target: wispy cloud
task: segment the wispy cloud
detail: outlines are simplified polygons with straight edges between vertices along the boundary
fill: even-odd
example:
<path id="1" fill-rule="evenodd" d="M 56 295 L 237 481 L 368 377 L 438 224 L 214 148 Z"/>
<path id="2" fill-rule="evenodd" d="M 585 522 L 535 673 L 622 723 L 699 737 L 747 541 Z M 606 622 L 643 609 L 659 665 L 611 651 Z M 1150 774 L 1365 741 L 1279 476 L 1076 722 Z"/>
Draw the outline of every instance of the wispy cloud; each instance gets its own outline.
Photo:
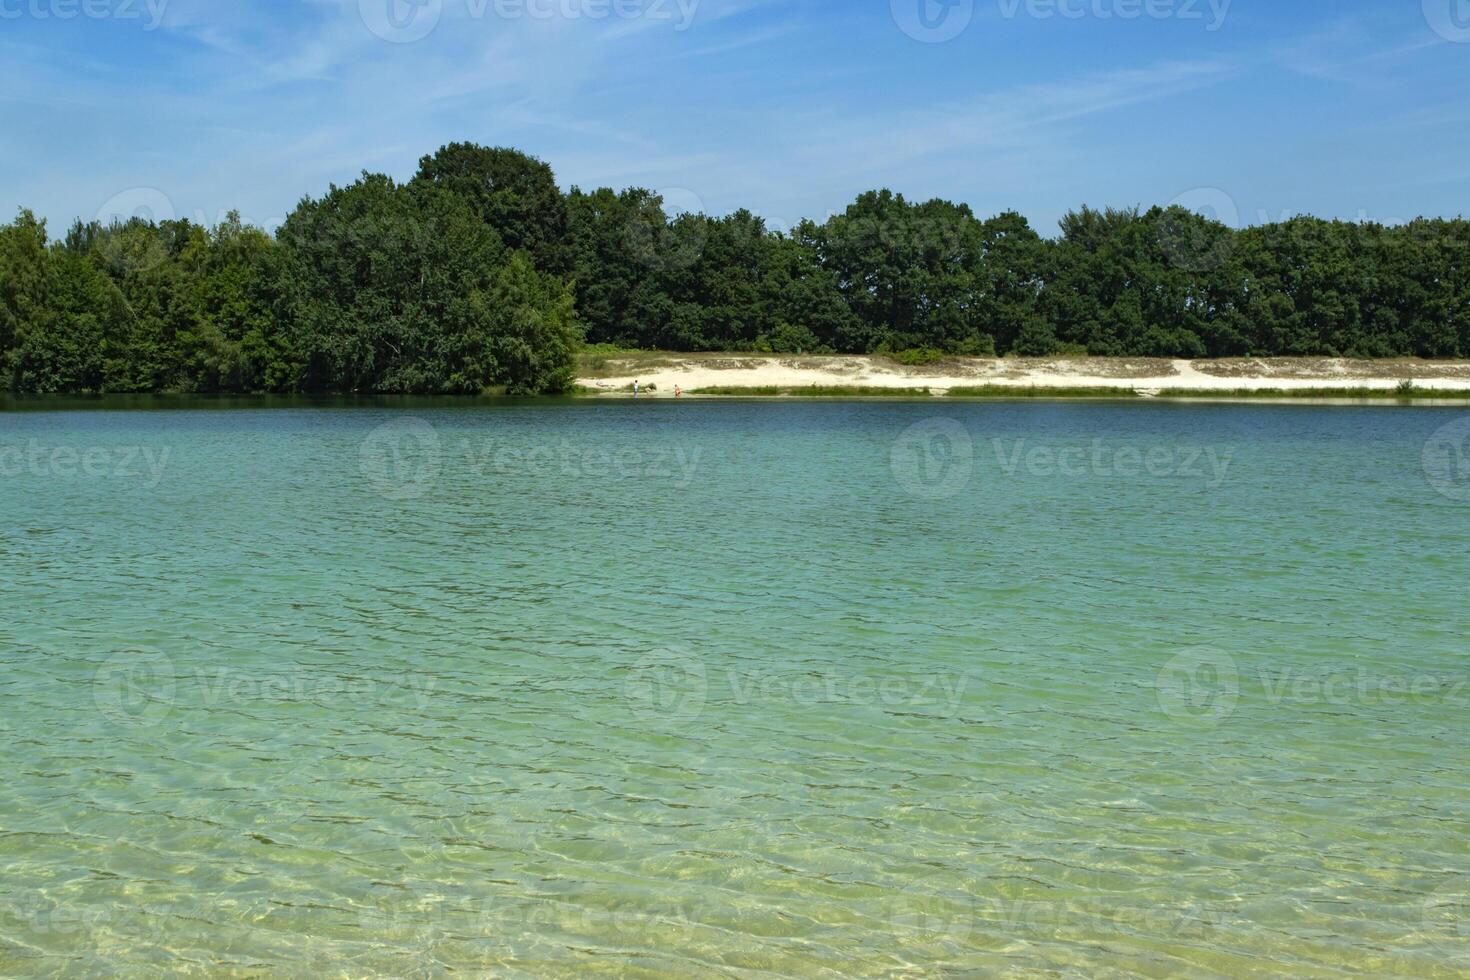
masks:
<path id="1" fill-rule="evenodd" d="M 1470 46 L 1443 44 L 1418 15 L 1362 0 L 1343 0 L 1329 20 L 1282 5 L 1237 14 L 1216 34 L 1186 24 L 984 17 L 951 43 L 924 45 L 897 28 L 885 2 L 856 5 L 835 0 L 700 0 L 685 31 L 666 18 L 495 16 L 494 0 L 444 0 L 435 30 L 413 43 L 389 43 L 368 29 L 357 0 L 281 0 L 270 5 L 170 0 L 161 30 L 83 20 L 8 22 L 0 53 L 0 188 L 60 223 L 133 186 L 159 187 L 186 213 L 216 215 L 233 206 L 264 221 L 368 167 L 406 178 L 422 154 L 454 138 L 521 147 L 552 162 L 564 184 L 685 188 L 716 212 L 746 205 L 784 224 L 842 207 L 856 191 L 886 184 L 915 196 L 942 195 L 986 208 L 1017 207 L 1043 221 L 1084 200 L 1159 200 L 1210 181 L 1231 180 L 1243 198 L 1270 201 L 1340 187 L 1350 207 L 1396 212 L 1450 209 L 1465 189 L 1442 183 L 1419 204 L 1406 193 L 1381 205 L 1363 189 L 1377 172 L 1385 189 L 1411 183 L 1423 163 L 1470 155 L 1456 88 L 1444 68 Z M 1349 175 L 1312 155 L 1328 139 L 1362 171 Z M 1231 138 L 1230 125 L 1248 127 L 1250 139 Z"/>
<path id="2" fill-rule="evenodd" d="M 1433 33 L 1426 24 L 1418 24 L 1408 29 L 1386 20 L 1380 11 L 1358 12 L 1337 17 L 1329 26 L 1301 36 L 1275 47 L 1273 54 L 1276 64 L 1296 74 L 1346 85 L 1368 87 L 1402 80 L 1405 74 L 1416 69 L 1415 56 L 1429 49 L 1442 47 L 1450 43 Z"/>
<path id="3" fill-rule="evenodd" d="M 867 170 L 889 171 L 917 159 L 948 155 L 958 151 L 1023 151 L 1039 140 L 1052 149 L 1059 125 L 1142 103 L 1178 97 L 1192 90 L 1230 78 L 1236 69 L 1227 62 L 1206 61 L 1198 62 L 1171 62 L 1145 69 L 1128 69 L 1069 80 L 1004 88 L 965 100 L 956 100 L 878 118 L 870 116 L 823 126 L 813 121 L 799 155 L 829 173 L 857 174 Z"/>

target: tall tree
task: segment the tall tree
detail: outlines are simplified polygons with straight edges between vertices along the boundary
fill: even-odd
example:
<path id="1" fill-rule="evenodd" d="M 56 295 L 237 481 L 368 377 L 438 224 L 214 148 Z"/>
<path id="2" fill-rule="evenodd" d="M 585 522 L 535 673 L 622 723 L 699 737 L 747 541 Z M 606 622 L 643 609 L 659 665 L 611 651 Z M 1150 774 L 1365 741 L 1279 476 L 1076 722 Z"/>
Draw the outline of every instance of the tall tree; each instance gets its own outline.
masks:
<path id="1" fill-rule="evenodd" d="M 564 386 L 575 338 L 566 286 L 558 281 L 536 282 L 542 276 L 524 260 L 512 260 L 497 235 L 460 195 L 426 184 L 399 186 L 386 176 L 366 174 L 354 186 L 333 189 L 320 201 L 304 200 L 281 228 L 280 239 L 287 252 L 286 290 L 293 327 L 292 347 L 305 359 L 304 386 L 310 390 L 474 393 L 495 385 L 518 391 L 556 390 Z M 527 357 L 517 342 L 538 344 L 537 357 Z M 511 306 L 501 309 L 490 302 L 496 297 Z"/>
<path id="2" fill-rule="evenodd" d="M 550 165 L 514 149 L 486 147 L 471 143 L 449 143 L 421 160 L 416 181 L 461 195 L 510 249 L 524 250 L 532 256 L 538 269 L 559 274 L 567 270 L 567 207 Z"/>
<path id="3" fill-rule="evenodd" d="M 47 299 L 53 284 L 45 223 L 28 210 L 21 210 L 14 222 L 0 227 L 0 365 L 8 364 L 11 351 L 19 344 L 23 344 L 29 334 L 43 327 L 49 315 Z"/>

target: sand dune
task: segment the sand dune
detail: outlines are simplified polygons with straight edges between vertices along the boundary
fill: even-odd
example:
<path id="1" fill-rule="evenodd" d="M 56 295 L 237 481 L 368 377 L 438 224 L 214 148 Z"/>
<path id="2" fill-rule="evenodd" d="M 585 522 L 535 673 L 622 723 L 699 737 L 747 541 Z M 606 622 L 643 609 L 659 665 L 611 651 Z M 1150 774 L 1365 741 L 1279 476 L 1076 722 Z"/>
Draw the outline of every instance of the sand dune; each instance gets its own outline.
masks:
<path id="1" fill-rule="evenodd" d="M 988 385 L 1022 388 L 1120 388 L 1149 392 L 1166 389 L 1206 393 L 1245 389 L 1256 390 L 1339 388 L 1393 389 L 1408 378 L 1422 389 L 1470 390 L 1470 361 L 1364 360 L 1317 358 L 1186 360 L 1114 358 L 1008 359 L 955 358 L 920 367 L 907 367 L 885 358 L 868 356 L 771 356 L 728 354 L 648 354 L 608 358 L 579 383 L 615 396 L 637 379 L 652 397 L 673 397 L 676 385 L 686 392 L 703 388 L 745 388 L 827 386 L 857 386 L 942 393 L 957 387 Z"/>

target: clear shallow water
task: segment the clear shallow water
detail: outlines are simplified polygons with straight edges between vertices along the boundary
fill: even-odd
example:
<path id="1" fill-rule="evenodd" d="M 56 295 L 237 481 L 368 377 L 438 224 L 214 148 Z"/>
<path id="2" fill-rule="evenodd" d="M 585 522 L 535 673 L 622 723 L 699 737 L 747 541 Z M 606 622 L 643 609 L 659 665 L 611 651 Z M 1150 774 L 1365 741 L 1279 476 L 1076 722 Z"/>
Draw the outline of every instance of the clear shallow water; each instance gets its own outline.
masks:
<path id="1" fill-rule="evenodd" d="M 1433 409 L 1077 404 L 643 403 L 409 409 L 25 413 L 0 415 L 0 745 L 0 974 L 503 975 L 1342 975 L 1464 976 L 1470 968 L 1470 695 L 1465 596 L 1470 575 L 1470 489 L 1455 457 L 1465 413 Z"/>

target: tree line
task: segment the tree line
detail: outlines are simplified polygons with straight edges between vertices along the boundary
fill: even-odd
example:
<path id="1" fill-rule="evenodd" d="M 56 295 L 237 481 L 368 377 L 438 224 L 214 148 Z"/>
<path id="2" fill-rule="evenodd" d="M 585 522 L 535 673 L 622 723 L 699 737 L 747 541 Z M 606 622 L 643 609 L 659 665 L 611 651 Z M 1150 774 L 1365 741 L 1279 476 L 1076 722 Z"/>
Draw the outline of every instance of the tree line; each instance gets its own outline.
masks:
<path id="1" fill-rule="evenodd" d="M 273 236 L 231 216 L 211 229 L 186 220 L 77 222 L 57 241 L 28 210 L 0 230 L 0 382 L 15 392 L 257 392 L 533 393 L 563 391 L 573 382 L 575 353 L 583 343 L 687 351 L 730 350 L 781 353 L 879 353 L 910 361 L 957 355 L 1470 357 L 1470 221 L 1425 218 L 1397 226 L 1300 218 L 1237 230 L 1182 208 L 1076 210 L 1066 215 L 1056 238 L 1043 237 L 1014 211 L 981 220 L 965 205 L 936 200 L 916 204 L 888 190 L 865 193 L 840 214 L 778 233 L 746 209 L 722 217 L 668 213 L 659 195 L 644 189 L 560 190 L 547 164 L 514 150 L 460 143 L 427 156 L 407 183 L 376 174 L 300 202 Z"/>

